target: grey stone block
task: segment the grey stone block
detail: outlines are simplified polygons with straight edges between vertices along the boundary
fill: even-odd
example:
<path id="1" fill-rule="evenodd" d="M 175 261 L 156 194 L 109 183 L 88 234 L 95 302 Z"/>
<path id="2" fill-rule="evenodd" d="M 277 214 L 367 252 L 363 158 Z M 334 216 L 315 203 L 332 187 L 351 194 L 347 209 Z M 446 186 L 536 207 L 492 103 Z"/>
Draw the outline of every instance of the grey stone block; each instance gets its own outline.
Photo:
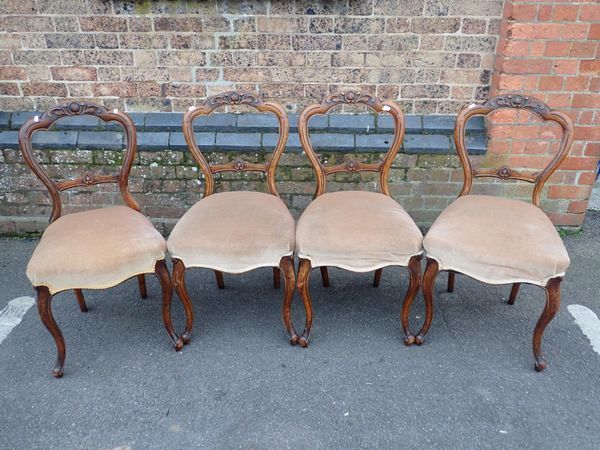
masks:
<path id="1" fill-rule="evenodd" d="M 196 132 L 194 134 L 197 144 L 201 151 L 210 150 L 215 150 L 215 132 Z M 187 150 L 188 148 L 186 141 L 182 132 L 171 132 L 169 140 L 169 148 L 172 150 Z"/>
<path id="2" fill-rule="evenodd" d="M 18 130 L 21 126 L 31 118 L 37 115 L 41 117 L 42 113 L 33 111 L 23 111 L 21 112 L 13 112 L 11 116 L 11 121 L 10 128 L 14 130 Z"/>
<path id="3" fill-rule="evenodd" d="M 138 150 L 165 150 L 169 149 L 169 143 L 170 133 L 165 131 L 166 132 L 137 132 L 137 142 Z"/>
<path id="4" fill-rule="evenodd" d="M 279 133 L 266 133 L 262 135 L 262 146 L 264 150 L 269 151 L 274 150 L 277 143 L 279 137 Z M 302 152 L 302 147 L 300 143 L 299 136 L 297 133 L 290 133 L 288 139 L 284 152 Z"/>
<path id="5" fill-rule="evenodd" d="M 81 131 L 78 136 L 77 145 L 78 149 L 89 149 L 94 150 L 94 149 L 117 150 L 124 148 L 124 133 L 115 131 Z"/>
<path id="6" fill-rule="evenodd" d="M 422 133 L 422 115 L 405 115 L 405 125 L 406 129 L 405 134 L 418 134 Z M 388 114 L 380 114 L 377 119 L 377 126 L 376 130 L 380 133 L 387 132 L 393 132 L 395 127 L 394 126 L 394 122 L 392 116 Z"/>
<path id="7" fill-rule="evenodd" d="M 439 115 L 423 115 L 423 129 L 424 133 L 433 134 L 452 134 L 453 132 L 455 121 L 455 116 Z"/>
<path id="8" fill-rule="evenodd" d="M 261 145 L 261 133 L 217 133 L 216 138 L 216 148 L 219 150 L 246 151 L 250 151 L 260 149 Z"/>
<path id="9" fill-rule="evenodd" d="M 235 130 L 237 120 L 236 119 L 236 115 L 223 113 L 214 113 L 207 116 L 198 116 L 194 121 L 194 130 L 199 132 L 218 131 L 231 131 Z"/>
<path id="10" fill-rule="evenodd" d="M 356 151 L 363 152 L 371 152 L 375 151 L 378 152 L 387 152 L 391 146 L 394 138 L 394 134 L 372 134 L 368 135 L 356 135 Z"/>
<path id="11" fill-rule="evenodd" d="M 470 119 L 467 124 L 467 133 L 469 134 L 473 134 L 476 132 L 481 133 L 485 133 L 485 120 L 483 116 L 475 116 Z"/>
<path id="12" fill-rule="evenodd" d="M 486 153 L 487 149 L 487 140 L 484 135 L 480 135 L 468 136 L 467 134 L 465 141 L 467 148 L 469 154 L 476 155 L 481 155 Z M 452 140 L 452 150 L 456 152 L 454 143 Z"/>
<path id="13" fill-rule="evenodd" d="M 311 118 L 309 122 L 309 131 L 327 130 L 329 126 L 329 115 L 326 114 L 322 115 L 316 115 Z M 298 126 L 299 114 L 288 115 L 290 127 L 290 131 L 294 132 L 298 132 Z"/>
<path id="14" fill-rule="evenodd" d="M 145 122 L 145 131 L 181 131 L 182 127 L 183 117 L 183 113 L 146 113 Z"/>
<path id="15" fill-rule="evenodd" d="M 435 135 L 407 135 L 404 139 L 403 148 L 405 153 L 448 153 L 452 151 L 451 141 L 450 136 L 446 135 L 437 134 Z"/>
<path id="16" fill-rule="evenodd" d="M 241 132 L 255 131 L 270 132 L 277 132 L 279 129 L 278 121 L 275 115 L 270 113 L 268 114 L 241 114 L 237 115 L 237 129 Z"/>
<path id="17" fill-rule="evenodd" d="M 0 112 L 0 129 L 8 129 L 10 124 L 10 120 L 11 114 L 10 112 Z"/>
<path id="18" fill-rule="evenodd" d="M 54 129 L 59 130 L 74 130 L 78 131 L 89 130 L 95 130 L 101 127 L 104 123 L 102 120 L 96 117 L 88 115 L 84 115 L 80 116 L 70 116 L 62 118 L 58 120 L 54 123 Z"/>
<path id="19" fill-rule="evenodd" d="M 375 131 L 375 116 L 372 114 L 335 114 L 330 116 L 329 120 L 331 132 L 343 132 L 348 131 L 356 133 L 371 133 Z"/>
<path id="20" fill-rule="evenodd" d="M 354 135 L 348 134 L 322 133 L 324 134 L 314 134 L 310 137 L 313 148 L 317 151 L 322 151 L 326 150 L 337 151 L 354 151 L 355 147 L 354 142 Z"/>
<path id="21" fill-rule="evenodd" d="M 0 131 L 0 148 L 5 149 L 14 149 L 18 148 L 18 131 Z"/>
<path id="22" fill-rule="evenodd" d="M 73 148 L 77 145 L 78 135 L 78 131 L 43 131 L 41 130 L 33 134 L 32 143 L 34 148 L 47 149 L 68 149 Z"/>

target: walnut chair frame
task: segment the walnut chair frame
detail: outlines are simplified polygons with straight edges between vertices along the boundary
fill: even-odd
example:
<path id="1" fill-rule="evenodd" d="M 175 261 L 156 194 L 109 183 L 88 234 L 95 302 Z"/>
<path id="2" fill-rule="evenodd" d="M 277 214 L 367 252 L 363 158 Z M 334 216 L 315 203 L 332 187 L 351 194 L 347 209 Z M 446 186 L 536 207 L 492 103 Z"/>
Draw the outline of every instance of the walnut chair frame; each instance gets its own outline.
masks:
<path id="1" fill-rule="evenodd" d="M 18 138 L 21 152 L 27 165 L 46 187 L 52 199 L 52 209 L 49 224 L 61 217 L 62 207 L 60 192 L 79 187 L 88 187 L 98 184 L 113 183 L 118 185 L 125 205 L 139 213 L 140 209 L 129 190 L 128 179 L 137 150 L 135 126 L 131 118 L 126 114 L 117 110 L 109 111 L 102 105 L 75 101 L 70 103 L 53 107 L 48 110 L 41 116 L 36 116 L 25 123 L 20 129 Z M 117 175 L 96 175 L 86 170 L 79 178 L 57 182 L 52 180 L 35 158 L 32 143 L 32 136 L 36 131 L 49 129 L 60 118 L 81 115 L 95 116 L 106 122 L 115 122 L 121 125 L 125 131 L 126 141 L 125 157 Z M 42 322 L 54 339 L 57 349 L 57 359 L 52 373 L 57 378 L 62 377 L 66 353 L 64 337 L 53 316 L 51 309 L 52 294 L 47 286 L 36 286 L 38 311 Z M 154 273 L 159 280 L 162 292 L 162 314 L 164 325 L 173 346 L 178 350 L 182 348 L 183 343 L 173 330 L 170 309 L 173 290 L 171 278 L 164 259 L 156 261 Z M 82 289 L 74 289 L 75 295 L 81 312 L 88 312 Z M 141 298 L 147 298 L 147 292 L 144 274 L 138 274 L 137 277 Z"/>
<path id="2" fill-rule="evenodd" d="M 493 98 L 482 104 L 471 104 L 461 110 L 455 123 L 454 136 L 457 152 L 464 172 L 464 182 L 459 197 L 469 195 L 475 178 L 490 177 L 506 180 L 518 180 L 534 184 L 532 199 L 533 204 L 540 209 L 540 199 L 544 185 L 568 155 L 573 141 L 573 123 L 570 117 L 564 113 L 554 110 L 540 100 L 529 96 L 510 94 Z M 529 111 L 540 117 L 544 122 L 553 122 L 559 125 L 563 132 L 558 151 L 543 171 L 532 173 L 503 166 L 498 169 L 489 169 L 473 168 L 468 157 L 468 151 L 465 142 L 465 133 L 468 120 L 474 116 L 485 116 L 499 109 L 519 109 Z M 549 280 L 545 286 L 546 300 L 544 309 L 535 327 L 532 344 L 536 371 L 543 371 L 547 364 L 542 353 L 541 344 L 544 331 L 556 314 L 560 306 L 560 288 L 561 276 Z M 416 345 L 421 345 L 431 325 L 433 317 L 433 295 L 435 280 L 439 270 L 438 261 L 428 257 L 423 279 L 423 291 L 426 308 L 426 315 L 424 323 L 415 340 Z M 521 283 L 513 283 L 508 302 L 510 306 L 515 303 Z M 447 292 L 453 292 L 455 283 L 455 271 L 448 271 Z"/>
<path id="3" fill-rule="evenodd" d="M 316 188 L 314 199 L 326 192 L 327 176 L 338 173 L 376 172 L 379 176 L 379 185 L 381 193 L 390 196 L 388 185 L 388 175 L 393 162 L 402 144 L 405 131 L 404 115 L 398 105 L 389 101 L 384 101 L 372 95 L 360 92 L 350 91 L 344 93 L 334 94 L 327 97 L 320 103 L 307 106 L 300 115 L 298 127 L 301 144 L 316 174 Z M 390 114 L 394 121 L 395 129 L 393 140 L 382 161 L 378 163 L 365 163 L 351 159 L 343 163 L 327 167 L 321 162 L 312 145 L 309 134 L 309 121 L 313 116 L 327 114 L 332 108 L 346 104 L 362 105 L 379 114 L 386 112 Z M 410 307 L 420 287 L 421 281 L 421 255 L 411 257 L 408 264 L 409 278 L 409 285 L 404 300 L 401 313 L 401 320 L 406 342 L 412 343 L 414 338 L 409 328 L 409 315 Z M 299 258 L 297 289 L 303 301 L 306 313 L 305 328 L 299 340 L 301 347 L 307 347 L 312 326 L 312 305 L 309 289 L 309 277 L 313 268 L 309 259 Z M 320 266 L 320 271 L 324 288 L 330 286 L 327 266 Z M 383 269 L 379 268 L 374 272 L 373 287 L 378 287 L 380 283 Z"/>
<path id="4" fill-rule="evenodd" d="M 253 93 L 240 91 L 230 91 L 209 97 L 200 104 L 190 107 L 183 120 L 183 132 L 188 147 L 194 159 L 199 166 L 204 177 L 204 197 L 212 195 L 215 189 L 215 174 L 227 172 L 258 172 L 266 174 L 267 192 L 279 198 L 275 180 L 277 165 L 284 151 L 289 135 L 289 124 L 286 112 L 282 106 L 273 102 L 266 102 Z M 210 115 L 220 107 L 242 105 L 251 107 L 262 113 L 267 112 L 275 115 L 279 125 L 279 139 L 267 163 L 251 163 L 239 158 L 224 164 L 211 165 L 201 151 L 196 141 L 193 128 L 193 122 L 197 117 Z M 291 321 L 291 304 L 296 282 L 293 255 L 282 257 L 278 267 L 273 267 L 273 282 L 276 289 L 280 287 L 280 274 L 283 273 L 284 287 L 283 320 L 292 344 L 296 344 L 298 338 Z M 189 344 L 194 320 L 193 306 L 185 284 L 185 263 L 180 259 L 172 257 L 173 267 L 173 279 L 175 290 L 182 301 L 186 311 L 186 326 L 182 338 L 184 345 Z M 225 286 L 222 272 L 214 270 L 218 288 L 222 290 Z"/>

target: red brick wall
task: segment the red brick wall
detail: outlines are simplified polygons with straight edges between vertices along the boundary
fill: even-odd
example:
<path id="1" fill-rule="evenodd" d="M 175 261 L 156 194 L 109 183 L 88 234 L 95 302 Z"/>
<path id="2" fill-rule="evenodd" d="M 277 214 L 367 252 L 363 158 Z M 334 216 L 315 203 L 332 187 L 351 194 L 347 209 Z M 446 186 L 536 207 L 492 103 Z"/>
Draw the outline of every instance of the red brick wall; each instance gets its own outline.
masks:
<path id="1" fill-rule="evenodd" d="M 575 140 L 570 156 L 551 180 L 545 194 L 545 208 L 557 225 L 578 225 L 582 223 L 595 177 L 600 151 L 600 4 L 597 0 L 579 1 L 562 1 L 540 0 L 534 1 L 506 0 L 491 87 L 491 96 L 513 92 L 530 94 L 546 102 L 553 108 L 568 112 L 575 124 Z M 498 163 L 508 163 L 511 167 L 541 169 L 556 149 L 556 142 L 544 127 L 507 126 L 500 117 L 490 129 L 489 160 Z"/>

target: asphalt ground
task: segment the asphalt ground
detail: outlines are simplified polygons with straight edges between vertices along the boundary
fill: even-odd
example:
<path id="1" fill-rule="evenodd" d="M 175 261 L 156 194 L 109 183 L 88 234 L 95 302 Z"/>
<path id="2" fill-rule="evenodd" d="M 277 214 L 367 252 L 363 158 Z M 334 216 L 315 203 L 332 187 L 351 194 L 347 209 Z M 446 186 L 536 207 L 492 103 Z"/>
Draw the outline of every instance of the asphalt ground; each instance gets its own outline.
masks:
<path id="1" fill-rule="evenodd" d="M 41 324 L 34 305 L 0 345 L 0 449 L 102 449 L 259 448 L 455 448 L 598 448 L 600 440 L 600 358 L 567 309 L 568 304 L 584 305 L 600 316 L 600 212 L 589 212 L 582 234 L 564 237 L 573 263 L 562 285 L 563 301 L 559 313 L 546 330 L 543 344 L 549 367 L 542 373 L 534 372 L 531 348 L 532 331 L 545 302 L 543 289 L 524 285 L 514 307 L 506 304 L 511 286 L 486 286 L 459 274 L 454 294 L 444 293 L 445 275 L 438 277 L 435 319 L 423 347 L 404 347 L 398 316 L 407 282 L 407 273 L 401 269 L 385 269 L 380 288 L 371 287 L 372 274 L 356 274 L 330 268 L 331 288 L 322 288 L 317 270 L 310 279 L 315 321 L 308 349 L 289 346 L 280 315 L 283 291 L 272 288 L 271 269 L 261 269 L 239 276 L 225 275 L 226 289 L 218 290 L 210 270 L 190 270 L 186 281 L 194 303 L 197 320 L 191 344 L 178 354 L 170 347 L 161 321 L 159 282 L 148 277 L 149 299 L 140 300 L 135 278 L 107 291 L 84 291 L 90 311 L 81 314 L 72 292 L 56 295 L 52 309 L 67 342 L 65 377 L 55 380 L 50 373 L 56 355 L 53 340 Z M 0 240 L 0 310 L 13 298 L 35 294 L 25 275 L 26 263 L 36 243 L 28 240 Z M 423 317 L 423 302 L 420 294 L 412 311 L 413 328 L 418 328 Z M 303 312 L 298 295 L 294 301 L 294 325 L 302 330 Z M 174 321 L 179 330 L 183 324 L 182 309 L 174 298 Z"/>

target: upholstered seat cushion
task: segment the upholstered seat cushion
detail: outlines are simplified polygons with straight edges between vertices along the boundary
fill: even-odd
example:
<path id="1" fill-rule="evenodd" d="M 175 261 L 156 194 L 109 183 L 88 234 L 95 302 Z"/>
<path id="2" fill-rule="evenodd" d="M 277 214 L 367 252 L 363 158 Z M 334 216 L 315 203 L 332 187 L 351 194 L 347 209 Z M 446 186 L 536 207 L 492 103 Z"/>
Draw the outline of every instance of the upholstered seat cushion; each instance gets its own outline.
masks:
<path id="1" fill-rule="evenodd" d="M 282 257 L 292 255 L 294 248 L 295 226 L 294 220 L 284 203 L 276 196 L 258 192 L 237 191 L 213 194 L 199 201 L 182 216 L 166 241 L 171 257 L 181 259 L 186 267 L 205 267 L 229 273 L 240 273 L 259 267 L 278 266 Z"/>
<path id="2" fill-rule="evenodd" d="M 52 294 L 63 290 L 76 288 L 89 289 L 100 289 L 110 287 L 138 274 L 154 272 L 155 262 L 165 257 L 166 245 L 165 240 L 148 219 L 140 213 L 126 206 L 117 206 L 69 214 L 61 217 L 47 227 L 27 266 L 27 275 L 34 286 L 47 286 Z"/>
<path id="3" fill-rule="evenodd" d="M 424 240 L 424 249 L 428 257 L 436 260 L 439 264 L 440 270 L 454 270 L 470 276 L 481 281 L 493 284 L 524 282 L 545 286 L 549 279 L 563 275 L 571 262 L 562 241 L 555 228 L 545 213 L 537 207 L 529 203 L 517 200 L 488 196 L 468 195 L 459 198 L 446 208 L 431 227 Z"/>
<path id="4" fill-rule="evenodd" d="M 341 191 L 320 195 L 308 206 L 298 221 L 296 235 L 296 247 L 299 257 L 309 259 L 313 267 L 326 266 L 334 266 L 358 272 L 364 272 L 392 265 L 406 266 L 410 258 L 422 252 L 422 234 L 408 213 L 392 198 L 381 193 L 356 191 Z"/>

